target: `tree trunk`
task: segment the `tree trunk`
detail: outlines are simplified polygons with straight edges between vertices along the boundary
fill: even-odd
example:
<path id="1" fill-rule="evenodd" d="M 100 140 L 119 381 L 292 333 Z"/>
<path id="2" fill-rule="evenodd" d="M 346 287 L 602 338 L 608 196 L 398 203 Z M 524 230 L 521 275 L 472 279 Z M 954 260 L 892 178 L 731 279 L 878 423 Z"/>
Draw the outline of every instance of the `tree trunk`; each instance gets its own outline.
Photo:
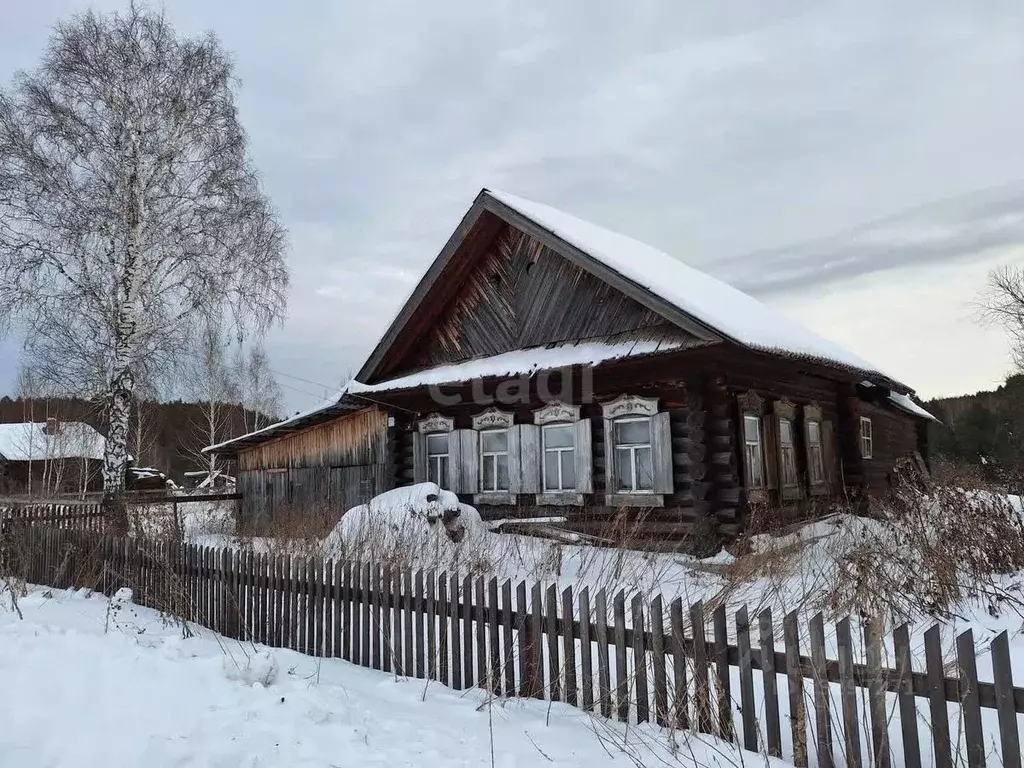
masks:
<path id="1" fill-rule="evenodd" d="M 108 431 L 104 454 L 103 477 L 103 510 L 108 525 L 113 533 L 125 534 L 128 530 L 128 516 L 123 496 L 128 459 L 127 449 L 128 441 L 128 426 L 131 404 L 132 377 L 130 371 L 125 366 L 120 372 L 116 373 L 112 382 L 107 412 Z"/>

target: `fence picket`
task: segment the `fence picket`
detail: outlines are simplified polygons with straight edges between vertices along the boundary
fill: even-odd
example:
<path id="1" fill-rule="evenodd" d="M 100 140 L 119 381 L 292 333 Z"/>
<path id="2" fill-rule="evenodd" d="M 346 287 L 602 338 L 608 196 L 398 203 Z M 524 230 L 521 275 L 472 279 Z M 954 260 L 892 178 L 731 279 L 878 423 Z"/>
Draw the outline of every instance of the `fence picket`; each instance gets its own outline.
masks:
<path id="1" fill-rule="evenodd" d="M 860 768 L 862 761 L 860 731 L 855 682 L 853 671 L 853 650 L 850 620 L 847 616 L 836 624 L 839 669 L 844 738 L 844 752 L 848 768 Z"/>
<path id="2" fill-rule="evenodd" d="M 542 588 L 539 583 L 534 583 L 531 592 L 531 611 L 530 620 L 528 625 L 529 639 L 527 643 L 531 684 L 530 689 L 530 696 L 537 698 L 544 698 L 544 667 Z"/>
<path id="3" fill-rule="evenodd" d="M 516 642 L 518 653 L 519 687 L 519 696 L 525 698 L 531 696 L 530 653 L 531 640 L 528 633 L 528 620 L 527 589 L 525 581 L 520 581 L 516 588 Z"/>
<path id="4" fill-rule="evenodd" d="M 669 723 L 668 714 L 668 699 L 663 599 L 660 593 L 652 599 L 650 607 L 652 674 L 653 679 L 655 722 L 662 727 L 667 727 Z"/>
<path id="5" fill-rule="evenodd" d="M 501 696 L 502 691 L 502 684 L 499 605 L 498 598 L 499 594 L 497 578 L 492 576 L 487 586 L 487 623 L 489 651 L 489 690 L 495 695 Z"/>
<path id="6" fill-rule="evenodd" d="M 502 648 L 504 668 L 504 692 L 507 697 L 516 697 L 515 664 L 514 656 L 513 619 L 514 611 L 511 579 L 506 579 L 502 586 L 502 623 L 503 643 Z"/>
<path id="7" fill-rule="evenodd" d="M 809 622 L 809 638 L 811 650 L 815 712 L 817 756 L 819 768 L 833 768 L 834 765 L 830 707 L 831 700 L 826 661 L 824 627 L 822 613 L 817 613 Z"/>
<path id="8" fill-rule="evenodd" d="M 578 597 L 580 625 L 580 651 L 582 708 L 591 713 L 594 709 L 594 688 L 591 637 L 591 613 L 588 587 L 584 586 L 581 590 Z"/>
<path id="9" fill-rule="evenodd" d="M 1005 630 L 992 641 L 990 649 L 992 660 L 994 682 L 1002 758 L 1004 768 L 1022 768 L 1022 760 L 1016 712 L 1008 632 Z"/>
<path id="10" fill-rule="evenodd" d="M 358 653 L 353 652 L 353 626 L 355 618 L 358 614 L 354 597 L 354 588 L 353 575 L 358 579 L 358 567 L 354 569 L 353 562 L 344 562 L 342 579 L 343 585 L 341 603 L 342 639 L 341 657 L 350 662 L 357 663 Z"/>
<path id="11" fill-rule="evenodd" d="M 726 741 L 732 741 L 734 732 L 732 716 L 731 685 L 731 675 L 729 669 L 729 652 L 727 618 L 725 604 L 718 606 L 713 615 L 714 648 L 718 710 L 719 736 Z"/>
<path id="12" fill-rule="evenodd" d="M 928 684 L 931 718 L 931 728 L 933 743 L 933 757 L 936 768 L 952 768 L 952 759 L 948 715 L 945 691 L 945 684 L 940 632 L 939 626 L 935 625 L 924 633 L 927 686 Z"/>
<path id="13" fill-rule="evenodd" d="M 414 642 L 414 603 L 417 610 L 417 617 L 422 622 L 421 605 L 414 599 L 413 586 L 413 577 L 411 569 L 405 568 L 402 574 L 404 608 L 403 613 L 403 641 L 404 659 L 403 672 L 408 677 L 416 676 L 415 662 L 416 646 L 422 647 L 422 630 L 420 633 L 418 642 Z"/>
<path id="14" fill-rule="evenodd" d="M 918 729 L 918 718 L 912 673 L 912 665 L 910 645 L 909 626 L 904 624 L 894 631 L 894 645 L 896 669 L 898 684 L 898 702 L 904 754 L 904 764 L 906 768 L 922 768 Z"/>
<path id="15" fill-rule="evenodd" d="M 699 601 L 690 608 L 691 630 L 693 641 L 694 686 L 694 702 L 698 728 L 701 733 L 712 733 L 709 681 L 709 674 L 703 602 Z"/>
<path id="16" fill-rule="evenodd" d="M 477 685 L 484 690 L 493 690 L 488 667 L 487 645 L 486 641 L 487 635 L 487 628 L 485 583 L 483 577 L 478 577 L 475 584 L 475 592 L 474 611 L 471 618 L 475 625 L 476 653 L 476 665 Z"/>
<path id="17" fill-rule="evenodd" d="M 459 583 L 458 576 L 454 574 L 450 578 L 450 611 L 451 645 L 452 650 L 451 661 L 452 685 L 453 689 L 458 690 L 464 689 L 462 676 L 463 662 L 461 648 L 461 638 L 459 620 Z"/>
<path id="18" fill-rule="evenodd" d="M 558 598 L 556 586 L 552 584 L 548 588 L 546 594 L 546 620 L 545 631 L 547 642 L 549 695 L 552 701 L 562 701 L 561 670 L 558 629 Z"/>
<path id="19" fill-rule="evenodd" d="M 427 573 L 427 579 L 425 599 L 426 603 L 424 607 L 427 627 L 427 665 L 429 669 L 429 679 L 438 681 L 437 670 L 437 656 L 439 652 L 446 669 L 447 663 L 447 646 L 442 635 L 440 643 L 440 648 L 438 652 L 437 635 L 437 573 L 432 567 Z M 421 629 L 420 634 L 420 645 L 423 646 L 423 634 Z M 420 620 L 422 625 L 424 616 L 420 615 Z"/>
<path id="20" fill-rule="evenodd" d="M 597 594 L 595 607 L 596 615 L 598 678 L 598 687 L 600 711 L 603 717 L 611 718 L 612 714 L 611 687 L 609 653 L 609 637 L 606 589 L 602 588 Z"/>
<path id="21" fill-rule="evenodd" d="M 429 616 L 430 626 L 433 634 L 434 626 L 434 610 L 433 593 L 428 606 L 425 600 L 424 575 L 423 569 L 418 569 L 414 577 L 414 627 L 413 631 L 415 636 L 415 678 L 424 679 L 427 675 L 425 662 L 426 654 L 425 648 L 426 640 L 424 632 L 424 622 L 425 614 Z M 430 654 L 431 659 L 434 654 L 433 648 Z M 433 581 L 433 573 L 430 580 Z"/>
<path id="22" fill-rule="evenodd" d="M 798 623 L 798 615 L 796 611 L 792 611 L 783 618 L 783 630 L 790 711 L 790 723 L 794 757 L 794 765 L 800 768 L 806 768 L 808 764 L 806 718 L 804 695 L 804 676 L 801 666 Z"/>
<path id="23" fill-rule="evenodd" d="M 431 571 L 427 587 L 428 613 L 428 678 L 440 680 L 443 685 L 450 685 L 449 669 L 449 625 L 448 578 L 446 572 L 442 572 L 437 582 L 437 597 L 436 608 L 438 615 L 438 628 L 436 644 L 436 648 L 434 644 L 434 575 Z M 437 656 L 435 661 L 435 652 Z"/>
<path id="24" fill-rule="evenodd" d="M 768 754 L 778 757 L 782 755 L 781 728 L 774 639 L 774 627 L 770 608 L 765 608 L 759 615 L 759 633 L 762 680 L 765 702 L 765 720 L 767 735 Z"/>
<path id="25" fill-rule="evenodd" d="M 985 749 L 981 710 L 978 689 L 978 676 L 973 631 L 969 629 L 956 637 L 957 662 L 960 683 L 959 688 L 961 704 L 961 715 L 964 725 L 968 764 L 972 768 L 985 768 Z"/>
<path id="26" fill-rule="evenodd" d="M 625 597 L 624 592 L 620 590 L 614 597 L 613 606 L 613 627 L 615 648 L 616 684 L 616 710 L 618 719 L 623 722 L 628 722 L 629 709 L 628 678 L 626 643 Z"/>
<path id="27" fill-rule="evenodd" d="M 466 689 L 474 687 L 473 651 L 474 649 L 472 577 L 467 575 L 463 582 L 462 604 L 463 608 L 463 682 Z"/>
<path id="28" fill-rule="evenodd" d="M 392 628 L 392 567 L 388 565 L 379 571 L 378 586 L 378 599 L 375 604 L 378 612 L 379 641 L 374 646 L 379 647 L 381 655 L 380 666 L 374 667 L 386 672 L 391 672 L 394 649 L 391 632 Z"/>
<path id="29" fill-rule="evenodd" d="M 564 701 L 575 706 L 579 706 L 576 669 L 576 645 L 574 629 L 574 618 L 575 614 L 572 587 L 568 586 L 562 591 L 562 628 L 565 684 L 564 689 Z"/>
<path id="30" fill-rule="evenodd" d="M 372 633 L 379 635 L 379 626 L 373 623 L 373 605 L 374 579 L 376 572 L 376 567 L 369 563 L 363 563 L 361 571 L 360 599 L 359 603 L 361 617 L 358 634 L 360 638 L 361 652 L 361 666 L 368 668 L 372 667 L 374 654 L 370 638 Z"/>
<path id="31" fill-rule="evenodd" d="M 755 715 L 752 659 L 750 639 L 750 623 L 747 609 L 744 605 L 736 613 L 735 617 L 737 638 L 741 703 L 741 719 L 743 727 L 743 744 L 745 749 L 752 751 L 758 751 L 758 732 Z"/>
<path id="32" fill-rule="evenodd" d="M 633 639 L 634 679 L 634 685 L 635 701 L 638 723 L 649 722 L 649 691 L 648 686 L 645 636 L 646 632 L 642 598 L 638 593 L 633 599 L 631 604 Z"/>
<path id="33" fill-rule="evenodd" d="M 333 565 L 332 595 L 333 657 L 338 658 L 346 657 L 345 652 L 345 638 L 343 631 L 349 621 L 345 609 L 346 604 L 344 595 L 348 587 L 348 566 L 339 559 Z"/>
<path id="34" fill-rule="evenodd" d="M 673 698 L 674 726 L 678 729 L 688 729 L 690 720 L 689 715 L 686 664 L 682 603 L 680 598 L 675 598 L 670 605 L 671 649 L 673 660 L 673 681 L 674 685 Z"/>
<path id="35" fill-rule="evenodd" d="M 876 768 L 890 768 L 891 764 L 886 707 L 885 682 L 883 677 L 882 658 L 882 633 L 881 622 L 877 619 L 869 617 L 864 623 L 864 633 L 866 664 L 866 671 L 868 678 L 868 706 L 871 728 L 871 743 L 873 758 L 872 765 Z"/>

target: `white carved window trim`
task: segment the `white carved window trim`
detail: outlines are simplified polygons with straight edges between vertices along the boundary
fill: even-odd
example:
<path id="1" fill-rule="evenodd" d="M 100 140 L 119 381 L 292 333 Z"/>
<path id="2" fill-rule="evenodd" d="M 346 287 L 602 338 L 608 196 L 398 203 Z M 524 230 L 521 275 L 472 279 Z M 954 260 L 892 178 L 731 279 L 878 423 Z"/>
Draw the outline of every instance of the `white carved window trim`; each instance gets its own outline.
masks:
<path id="1" fill-rule="evenodd" d="M 602 404 L 602 412 L 605 419 L 614 420 L 629 416 L 652 416 L 658 413 L 658 399 L 624 394 L 609 402 Z"/>
<path id="2" fill-rule="evenodd" d="M 516 493 L 512 488 L 514 472 L 518 476 L 519 468 L 518 441 L 513 441 L 514 414 L 494 408 L 490 408 L 472 417 L 472 429 L 477 432 L 477 452 L 479 467 L 476 493 L 474 497 L 474 504 L 515 504 Z M 489 459 L 494 461 L 494 484 L 497 485 L 498 472 L 497 467 L 500 456 L 505 456 L 508 470 L 508 489 L 484 489 L 485 467 Z M 503 452 L 484 451 L 484 434 L 505 432 L 507 449 Z"/>
<path id="3" fill-rule="evenodd" d="M 417 421 L 415 427 L 418 434 L 417 440 L 421 441 L 421 447 L 417 450 L 422 450 L 422 467 L 421 471 L 425 471 L 424 480 L 436 483 L 439 487 L 448 488 L 451 484 L 450 480 L 451 444 L 454 428 L 454 419 L 435 412 Z M 442 435 L 446 437 L 443 452 L 432 446 L 439 442 L 436 438 Z"/>
<path id="4" fill-rule="evenodd" d="M 422 434 L 445 432 L 451 433 L 454 429 L 454 418 L 444 416 L 434 413 L 416 422 L 416 430 Z"/>
<path id="5" fill-rule="evenodd" d="M 533 414 L 535 424 L 542 426 L 553 423 L 574 423 L 580 419 L 580 407 L 566 404 L 559 401 L 553 401 L 544 407 L 534 411 Z"/>
<path id="6" fill-rule="evenodd" d="M 624 394 L 611 401 L 602 404 L 602 413 L 605 421 L 606 439 L 605 475 L 606 493 L 606 505 L 613 507 L 632 506 L 659 507 L 664 505 L 664 493 L 657 491 L 657 479 L 653 478 L 654 489 L 636 489 L 636 451 L 630 451 L 630 457 L 634 465 L 630 470 L 633 476 L 632 489 L 618 490 L 617 485 L 617 475 L 618 449 L 616 445 L 614 431 L 617 422 L 646 420 L 649 424 L 652 473 L 658 473 L 655 456 L 657 436 L 655 432 L 654 416 L 659 416 L 658 399 Z M 671 454 L 671 443 L 669 438 L 666 446 L 657 446 L 658 452 Z"/>

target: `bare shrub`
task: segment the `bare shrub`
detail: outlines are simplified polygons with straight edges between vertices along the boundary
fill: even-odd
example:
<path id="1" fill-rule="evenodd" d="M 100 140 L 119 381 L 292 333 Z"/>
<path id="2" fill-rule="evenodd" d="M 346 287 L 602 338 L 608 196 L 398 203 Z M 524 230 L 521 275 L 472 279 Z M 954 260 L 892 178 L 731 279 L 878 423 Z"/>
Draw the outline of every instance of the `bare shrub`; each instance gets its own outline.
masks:
<path id="1" fill-rule="evenodd" d="M 880 509 L 882 519 L 876 524 L 861 524 L 851 547 L 836 556 L 837 575 L 826 601 L 834 613 L 853 612 L 909 618 L 921 615 L 948 616 L 957 604 L 970 599 L 986 600 L 994 611 L 1007 600 L 1018 606 L 1020 601 L 999 577 L 1024 569 L 1024 526 L 1019 513 L 1006 498 L 989 492 L 965 490 L 957 485 L 936 484 L 928 495 L 904 487 L 893 493 Z"/>

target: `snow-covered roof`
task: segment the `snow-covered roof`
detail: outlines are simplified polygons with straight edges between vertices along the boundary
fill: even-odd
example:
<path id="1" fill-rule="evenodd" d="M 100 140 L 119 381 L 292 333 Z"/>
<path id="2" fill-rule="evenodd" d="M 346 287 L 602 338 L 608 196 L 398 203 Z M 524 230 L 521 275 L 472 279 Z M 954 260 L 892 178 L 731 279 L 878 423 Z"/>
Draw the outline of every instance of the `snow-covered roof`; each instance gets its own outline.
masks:
<path id="1" fill-rule="evenodd" d="M 219 452 L 226 447 L 250 443 L 257 443 L 288 432 L 298 430 L 321 420 L 319 417 L 327 415 L 339 415 L 347 411 L 356 410 L 356 408 L 343 402 L 347 390 L 347 386 L 331 397 L 324 399 L 321 403 L 314 407 L 252 432 L 203 448 L 201 453 Z"/>
<path id="2" fill-rule="evenodd" d="M 787 318 L 752 297 L 725 283 L 708 275 L 649 245 L 582 220 L 559 210 L 500 191 L 486 190 L 489 195 L 551 233 L 729 339 L 753 349 L 805 357 L 892 379 L 868 361 Z"/>
<path id="3" fill-rule="evenodd" d="M 675 340 L 634 341 L 612 343 L 586 342 L 561 344 L 556 346 L 531 348 L 434 367 L 394 379 L 370 385 L 353 380 L 346 387 L 345 392 L 352 394 L 379 392 L 468 381 L 485 377 L 527 374 L 574 365 L 597 365 L 617 359 L 672 350 L 682 346 L 682 342 Z"/>
<path id="4" fill-rule="evenodd" d="M 893 392 L 888 395 L 888 400 L 898 408 L 912 415 L 929 420 L 938 424 L 942 422 L 932 414 L 912 400 L 909 396 Z"/>
<path id="5" fill-rule="evenodd" d="M 105 443 L 104 437 L 87 424 L 79 422 L 60 422 L 58 434 L 50 435 L 45 433 L 46 423 L 12 423 L 0 424 L 0 457 L 10 461 L 28 461 L 76 458 L 103 459 Z"/>

